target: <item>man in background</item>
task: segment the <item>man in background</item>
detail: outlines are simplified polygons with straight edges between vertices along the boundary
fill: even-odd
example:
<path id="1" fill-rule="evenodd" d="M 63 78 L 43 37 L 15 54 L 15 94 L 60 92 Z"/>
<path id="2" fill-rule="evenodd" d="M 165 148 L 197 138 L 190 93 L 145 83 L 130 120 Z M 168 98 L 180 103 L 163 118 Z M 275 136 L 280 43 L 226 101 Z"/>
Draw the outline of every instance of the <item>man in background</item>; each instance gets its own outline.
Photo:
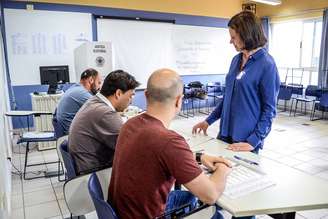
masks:
<path id="1" fill-rule="evenodd" d="M 90 68 L 86 70 L 81 74 L 80 83 L 75 84 L 70 87 L 64 94 L 61 98 L 59 102 L 57 107 L 56 112 L 57 125 L 60 127 L 62 135 L 67 135 L 72 121 L 75 115 L 81 107 L 87 100 L 98 92 L 101 86 L 101 77 L 99 73 L 95 70 Z"/>
<path id="2" fill-rule="evenodd" d="M 112 166 L 113 159 L 117 137 L 123 123 L 120 113 L 124 111 L 128 106 L 130 104 L 135 93 L 135 88 L 139 86 L 139 82 L 137 82 L 133 76 L 121 70 L 117 70 L 112 72 L 106 77 L 99 93 L 89 99 L 78 112 L 72 122 L 69 135 L 69 150 L 75 162 L 77 171 L 79 175 L 110 167 Z"/>

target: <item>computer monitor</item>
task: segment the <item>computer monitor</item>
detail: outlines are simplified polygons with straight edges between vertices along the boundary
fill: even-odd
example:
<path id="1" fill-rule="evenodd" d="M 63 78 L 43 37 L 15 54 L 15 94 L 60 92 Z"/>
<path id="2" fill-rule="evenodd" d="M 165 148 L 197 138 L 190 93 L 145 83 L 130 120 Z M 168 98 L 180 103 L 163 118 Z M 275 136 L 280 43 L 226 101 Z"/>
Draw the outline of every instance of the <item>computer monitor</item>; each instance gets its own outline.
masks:
<path id="1" fill-rule="evenodd" d="M 46 93 L 51 94 L 55 94 L 57 89 L 57 85 L 60 84 L 68 83 L 69 81 L 69 69 L 68 65 L 63 65 L 65 66 L 40 66 L 40 74 L 41 84 L 45 84 L 49 85 L 48 92 Z"/>

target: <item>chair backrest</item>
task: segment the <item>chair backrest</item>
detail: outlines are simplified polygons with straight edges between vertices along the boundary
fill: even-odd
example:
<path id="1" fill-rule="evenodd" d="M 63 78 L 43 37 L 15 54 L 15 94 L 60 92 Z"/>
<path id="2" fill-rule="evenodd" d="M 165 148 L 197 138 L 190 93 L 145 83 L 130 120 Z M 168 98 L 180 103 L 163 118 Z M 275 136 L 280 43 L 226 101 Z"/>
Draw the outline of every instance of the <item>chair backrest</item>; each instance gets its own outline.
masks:
<path id="1" fill-rule="evenodd" d="M 278 97 L 278 100 L 290 100 L 292 96 L 292 89 L 288 87 L 282 86 L 280 86 Z"/>
<path id="2" fill-rule="evenodd" d="M 55 137 L 58 138 L 59 138 L 65 135 L 64 129 L 63 129 L 61 125 L 58 121 L 57 117 L 56 113 L 57 115 L 57 109 L 55 109 L 55 113 L 54 111 L 52 119 L 52 124 L 54 129 Z"/>
<path id="3" fill-rule="evenodd" d="M 104 198 L 102 188 L 97 175 L 96 173 L 92 173 L 89 179 L 88 186 L 89 192 L 95 206 L 98 218 L 101 219 L 118 219 L 114 210 L 110 205 Z"/>
<path id="4" fill-rule="evenodd" d="M 68 148 L 68 142 L 69 141 L 65 140 L 60 144 L 60 150 L 66 171 L 68 180 L 69 180 L 77 176 L 77 175 L 73 158 L 72 157 L 69 153 Z"/>
<path id="5" fill-rule="evenodd" d="M 319 86 L 313 85 L 308 85 L 305 91 L 305 96 L 311 96 L 319 98 L 320 96 L 320 91 L 318 87 Z"/>
<path id="6" fill-rule="evenodd" d="M 56 146 L 57 154 L 61 163 L 65 163 L 64 162 L 60 148 L 60 146 L 65 140 L 68 141 L 68 135 L 65 135 L 57 139 Z"/>
<path id="7" fill-rule="evenodd" d="M 301 84 L 290 83 L 287 85 L 291 90 L 292 94 L 302 95 L 303 93 L 303 85 Z"/>
<path id="8" fill-rule="evenodd" d="M 328 93 L 323 93 L 321 97 L 320 98 L 320 106 L 327 108 L 328 108 Z"/>
<path id="9" fill-rule="evenodd" d="M 84 215 L 95 211 L 96 210 L 91 197 L 89 193 L 88 187 L 88 183 L 91 173 L 90 174 L 80 175 L 76 177 L 65 182 L 63 190 L 64 194 L 65 201 L 70 213 L 76 216 Z M 110 180 L 112 168 L 108 168 L 106 169 L 100 170 L 96 172 L 101 185 L 103 189 L 104 198 L 108 196 L 108 187 Z"/>

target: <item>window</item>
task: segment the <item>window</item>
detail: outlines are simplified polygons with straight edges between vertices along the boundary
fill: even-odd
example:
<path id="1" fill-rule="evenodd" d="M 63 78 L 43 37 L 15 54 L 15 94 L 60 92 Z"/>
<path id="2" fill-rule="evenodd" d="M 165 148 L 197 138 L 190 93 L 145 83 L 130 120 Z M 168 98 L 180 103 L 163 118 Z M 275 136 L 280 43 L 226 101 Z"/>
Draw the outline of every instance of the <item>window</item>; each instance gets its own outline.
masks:
<path id="1" fill-rule="evenodd" d="M 319 59 L 322 29 L 322 19 L 313 19 L 311 20 L 302 20 L 271 24 L 271 33 L 269 48 L 270 53 L 274 58 L 277 64 L 282 82 L 302 84 L 305 86 L 309 84 L 317 85 Z"/>

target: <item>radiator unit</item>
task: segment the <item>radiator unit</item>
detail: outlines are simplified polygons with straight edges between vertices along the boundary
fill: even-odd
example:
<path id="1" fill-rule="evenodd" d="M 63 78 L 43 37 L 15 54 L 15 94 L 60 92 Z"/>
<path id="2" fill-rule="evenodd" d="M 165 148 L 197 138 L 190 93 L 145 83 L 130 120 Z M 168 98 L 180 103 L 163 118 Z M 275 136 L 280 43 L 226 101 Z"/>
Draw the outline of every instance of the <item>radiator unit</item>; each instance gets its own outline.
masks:
<path id="1" fill-rule="evenodd" d="M 42 93 L 37 95 L 35 94 L 31 94 L 32 104 L 32 110 L 35 111 L 46 111 L 54 113 L 54 112 L 63 93 L 55 94 L 50 94 Z M 52 115 L 42 115 L 38 117 L 34 116 L 34 123 L 35 131 L 53 131 L 52 119 Z M 38 150 L 44 150 L 56 148 L 56 142 L 39 142 L 38 145 Z"/>

